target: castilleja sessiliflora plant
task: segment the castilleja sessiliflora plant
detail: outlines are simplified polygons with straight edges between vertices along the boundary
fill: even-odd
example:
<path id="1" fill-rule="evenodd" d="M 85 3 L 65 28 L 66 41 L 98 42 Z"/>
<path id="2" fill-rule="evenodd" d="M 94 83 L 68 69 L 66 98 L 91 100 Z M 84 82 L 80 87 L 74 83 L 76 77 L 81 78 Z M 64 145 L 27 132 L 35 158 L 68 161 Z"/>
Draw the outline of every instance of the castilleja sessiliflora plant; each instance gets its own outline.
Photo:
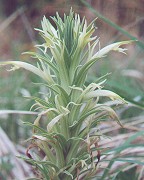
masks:
<path id="1" fill-rule="evenodd" d="M 95 30 L 94 21 L 88 25 L 84 17 L 81 21 L 79 15 L 70 10 L 70 14 L 61 19 L 58 12 L 55 17 L 51 17 L 51 18 L 55 24 L 54 27 L 44 15 L 42 22 L 42 29 L 37 29 L 44 40 L 43 45 L 37 45 L 38 49 L 40 49 L 40 53 L 32 52 L 28 52 L 32 57 L 37 59 L 37 67 L 28 63 L 19 61 L 14 61 L 0 62 L 0 65 L 13 65 L 12 70 L 19 68 L 23 68 L 34 73 L 42 79 L 39 84 L 39 86 L 46 86 L 48 89 L 48 94 L 45 94 L 43 98 L 31 97 L 37 102 L 33 105 L 39 107 L 38 115 L 33 124 L 27 123 L 33 127 L 33 134 L 31 138 L 31 144 L 28 148 L 26 153 L 28 157 L 26 160 L 36 167 L 36 170 L 42 179 L 52 180 L 91 179 L 97 175 L 98 163 L 100 160 L 100 148 L 98 144 L 100 140 L 100 133 L 97 127 L 100 122 L 111 118 L 117 121 L 118 124 L 121 124 L 114 110 L 108 105 L 100 103 L 99 99 L 107 97 L 112 101 L 117 100 L 121 103 L 125 101 L 118 95 L 111 91 L 103 89 L 102 87 L 105 81 L 89 84 L 87 87 L 85 84 L 88 72 L 94 63 L 106 55 L 111 51 L 116 51 L 124 53 L 125 49 L 120 48 L 121 45 L 128 44 L 130 41 L 117 42 L 107 46 L 95 52 L 96 46 L 99 46 L 99 38 L 92 36 Z M 33 152 L 35 152 L 35 156 L 31 154 L 32 149 L 38 150 Z"/>

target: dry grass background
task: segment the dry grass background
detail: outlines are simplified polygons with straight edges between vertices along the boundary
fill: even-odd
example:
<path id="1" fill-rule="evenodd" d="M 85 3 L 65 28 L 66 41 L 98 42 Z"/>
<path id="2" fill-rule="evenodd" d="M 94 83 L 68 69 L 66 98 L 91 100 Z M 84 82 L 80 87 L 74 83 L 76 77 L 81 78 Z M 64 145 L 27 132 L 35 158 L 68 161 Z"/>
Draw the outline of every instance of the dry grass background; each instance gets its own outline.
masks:
<path id="1" fill-rule="evenodd" d="M 1 0 L 0 5 L 0 11 L 1 9 L 0 18 L 0 60 L 19 59 L 27 60 L 27 56 L 21 56 L 21 53 L 28 50 L 34 50 L 34 46 L 38 38 L 37 32 L 34 31 L 34 27 L 39 27 L 43 14 L 47 17 L 55 15 L 56 10 L 61 16 L 64 12 L 68 12 L 70 7 L 72 6 L 74 11 L 81 14 L 81 16 L 86 16 L 89 22 L 95 18 L 95 15 L 79 1 L 74 0 L 68 1 L 64 0 L 46 1 L 42 0 L 42 1 L 7 0 L 5 3 Z M 107 0 L 109 1 L 101 0 L 87 0 L 93 8 L 112 21 L 120 26 L 141 41 L 144 41 L 144 1 L 142 0 Z M 111 149 L 122 145 L 126 140 L 137 132 L 144 131 L 144 114 L 138 114 L 134 117 L 126 118 L 124 117 L 122 121 L 127 130 L 121 133 L 122 129 L 112 122 L 108 122 L 103 124 L 98 128 L 102 129 L 102 133 L 110 137 L 110 139 L 105 138 L 101 140 L 99 146 L 103 147 L 108 147 Z M 0 128 L 0 158 L 2 163 L 2 157 L 11 154 L 11 160 L 7 162 L 12 162 L 15 168 L 8 171 L 0 167 L 4 175 L 10 180 L 15 178 L 20 179 L 24 179 L 24 177 L 31 176 L 32 172 L 28 164 L 23 161 L 16 158 L 15 155 L 18 155 L 18 151 L 23 154 L 26 151 L 22 148 L 23 143 L 15 144 L 9 139 L 5 133 L 10 137 L 10 132 L 5 132 Z M 114 57 L 122 61 L 117 61 L 113 64 L 114 68 L 117 66 L 125 67 L 134 56 L 136 60 L 135 65 L 135 72 L 140 73 L 141 77 L 139 81 L 142 83 L 144 82 L 144 68 L 143 51 L 139 53 L 134 44 L 128 47 L 128 52 L 127 61 L 121 59 L 124 57 L 114 55 Z M 128 38 L 123 35 L 114 28 L 103 22 L 102 20 L 98 19 L 97 22 L 98 29 L 97 34 L 101 39 L 101 45 L 117 40 L 123 40 Z M 140 157 L 144 156 L 144 147 L 132 149 L 134 148 L 123 149 L 120 153 L 120 156 L 134 156 L 139 155 Z M 3 86 L 0 90 L 1 95 L 0 96 L 1 109 L 4 109 L 2 100 L 4 99 L 3 92 L 10 93 L 11 86 L 7 83 L 7 87 Z M 0 70 L 0 83 L 9 76 L 7 72 Z M 143 180 L 143 166 L 137 166 L 136 172 L 139 172 L 139 179 Z M 140 136 L 131 142 L 144 144 L 144 140 L 143 136 Z M 120 162 L 114 164 L 110 172 L 113 173 L 117 167 L 121 167 L 124 162 Z M 101 174 L 102 168 L 106 167 L 108 163 L 103 161 L 102 161 L 99 166 L 100 167 L 99 174 Z M 29 74 L 23 74 L 25 77 L 24 82 L 28 82 Z M 131 77 L 139 78 L 134 72 L 128 75 Z M 1 114 L 0 121 L 4 121 L 10 116 L 6 115 L 4 119 Z M 132 164 L 127 166 L 127 169 L 137 165 Z M 113 158 L 110 154 L 107 158 Z M 15 115 L 16 119 L 21 119 Z M 104 154 L 101 159 L 105 159 Z M 124 108 L 129 110 L 129 107 Z M 24 139 L 19 140 L 23 141 Z"/>
<path id="2" fill-rule="evenodd" d="M 1 22 L 0 29 L 0 34 L 1 40 L 0 47 L 1 59 L 7 59 L 11 58 L 15 56 L 14 51 L 22 52 L 32 46 L 36 39 L 37 33 L 32 28 L 40 26 L 40 21 L 43 15 L 47 17 L 55 15 L 55 13 L 57 10 L 61 16 L 64 12 L 68 12 L 70 7 L 72 6 L 75 12 L 81 14 L 81 16 L 85 16 L 89 21 L 89 22 L 95 18 L 95 15 L 86 7 L 79 1 L 75 1 L 69 0 L 70 1 L 63 0 L 47 1 L 43 0 L 41 3 L 37 0 L 30 2 L 29 1 L 7 0 L 4 4 L 1 3 L 1 11 L 0 22 Z M 101 0 L 87 0 L 91 5 L 94 8 L 103 15 L 126 30 L 131 34 L 137 37 L 138 39 L 143 40 L 144 32 L 143 33 L 144 23 L 144 11 L 143 0 L 126 1 L 122 0 L 111 0 L 107 1 Z M 108 42 L 120 33 L 112 27 L 102 21 L 98 18 L 97 23 L 98 29 L 97 33 L 101 38 L 101 43 L 104 44 Z M 121 35 L 121 39 L 126 38 Z"/>

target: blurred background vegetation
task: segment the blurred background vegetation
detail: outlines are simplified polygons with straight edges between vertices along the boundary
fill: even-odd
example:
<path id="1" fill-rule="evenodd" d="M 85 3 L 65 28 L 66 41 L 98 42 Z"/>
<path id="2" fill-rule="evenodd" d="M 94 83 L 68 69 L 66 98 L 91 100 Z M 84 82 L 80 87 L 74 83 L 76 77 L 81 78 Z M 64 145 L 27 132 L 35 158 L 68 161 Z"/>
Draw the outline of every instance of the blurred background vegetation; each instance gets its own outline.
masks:
<path id="1" fill-rule="evenodd" d="M 22 52 L 28 51 L 35 51 L 35 44 L 41 43 L 41 39 L 37 32 L 33 29 L 41 26 L 40 22 L 44 14 L 48 18 L 55 15 L 56 10 L 62 17 L 64 13 L 68 13 L 71 6 L 75 12 L 80 14 L 81 17 L 85 16 L 89 23 L 90 22 L 97 17 L 96 24 L 97 29 L 95 33 L 100 37 L 101 47 L 102 47 L 113 42 L 132 39 L 137 41 L 127 46 L 127 55 L 112 53 L 96 64 L 94 68 L 91 71 L 87 81 L 88 83 L 96 80 L 102 76 L 106 76 L 107 79 L 105 87 L 117 93 L 127 100 L 130 103 L 117 111 L 124 125 L 126 124 L 127 129 L 121 129 L 117 127 L 112 123 L 104 125 L 100 128 L 106 127 L 104 129 L 104 133 L 112 137 L 116 136 L 123 143 L 125 139 L 144 129 L 144 61 L 144 0 L 111 0 L 107 1 L 103 0 L 89 0 L 85 1 L 77 0 L 35 0 L 31 1 L 27 0 L 0 0 L 0 61 L 12 60 L 35 61 L 26 55 L 21 55 Z M 9 113 L 4 110 L 27 111 L 29 110 L 33 102 L 28 100 L 23 96 L 37 95 L 41 92 L 45 92 L 44 88 L 33 85 L 40 80 L 24 70 L 9 73 L 5 68 L 0 68 L 0 127 L 0 179 L 10 179 L 27 177 L 31 170 L 27 164 L 19 164 L 19 161 L 14 157 L 18 152 L 25 153 L 25 148 L 27 145 L 25 142 L 26 138 L 30 137 L 31 131 L 29 128 L 23 125 L 22 121 L 33 121 L 36 116 L 23 113 Z M 138 179 L 137 172 L 140 172 L 139 167 L 138 169 L 128 170 L 136 173 L 130 178 Z M 21 167 L 21 175 L 18 177 L 14 170 Z M 124 172 L 117 176 L 117 179 L 127 178 Z M 140 136 L 135 136 L 139 138 L 139 142 L 143 142 L 141 133 Z M 139 156 L 139 150 L 135 152 Z M 125 135 L 123 139 L 121 135 Z M 140 155 L 143 157 L 144 153 Z M 11 142 L 11 148 L 9 146 Z"/>

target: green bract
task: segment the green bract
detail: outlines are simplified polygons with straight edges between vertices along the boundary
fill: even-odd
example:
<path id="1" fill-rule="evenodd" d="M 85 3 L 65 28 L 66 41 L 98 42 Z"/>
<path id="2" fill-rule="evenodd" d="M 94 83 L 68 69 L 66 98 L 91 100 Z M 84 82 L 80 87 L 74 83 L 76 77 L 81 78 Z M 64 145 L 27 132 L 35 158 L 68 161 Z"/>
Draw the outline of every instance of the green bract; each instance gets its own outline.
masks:
<path id="1" fill-rule="evenodd" d="M 42 78 L 45 84 L 38 84 L 41 86 L 45 85 L 49 90 L 49 95 L 45 95 L 45 100 L 37 97 L 31 97 L 37 103 L 33 105 L 40 108 L 39 114 L 34 123 L 34 124 L 26 123 L 33 127 L 32 145 L 27 149 L 27 155 L 31 158 L 26 160 L 28 161 L 37 167 L 37 171 L 41 172 L 43 179 L 59 180 L 80 179 L 85 180 L 96 176 L 96 171 L 100 156 L 100 150 L 97 142 L 100 140 L 100 132 L 98 132 L 97 126 L 101 121 L 105 121 L 109 117 L 117 121 L 121 126 L 121 124 L 114 110 L 108 105 L 99 103 L 100 98 L 108 97 L 111 100 L 117 100 L 121 103 L 125 102 L 120 96 L 108 90 L 103 90 L 102 85 L 106 81 L 89 84 L 86 88 L 85 83 L 87 77 L 88 71 L 96 61 L 103 57 L 112 50 L 124 53 L 125 49 L 120 48 L 121 45 L 127 44 L 131 41 L 118 42 L 107 46 L 95 52 L 95 47 L 99 45 L 99 39 L 93 35 L 95 28 L 94 22 L 88 25 L 84 17 L 81 21 L 79 14 L 75 14 L 71 9 L 69 16 L 65 15 L 63 21 L 58 14 L 54 17 L 51 18 L 55 23 L 54 27 L 45 16 L 42 21 L 42 30 L 37 29 L 45 42 L 41 45 L 37 45 L 37 46 L 41 53 L 26 52 L 38 60 L 37 67 L 24 62 L 16 61 L 0 62 L 0 65 L 5 65 L 10 64 L 14 66 L 12 70 L 19 68 L 23 68 L 32 72 Z M 36 158 L 32 157 L 29 153 L 29 149 L 36 147 L 39 151 Z M 40 126 L 40 122 L 43 118 L 43 116 L 46 116 L 44 124 L 47 126 Z"/>

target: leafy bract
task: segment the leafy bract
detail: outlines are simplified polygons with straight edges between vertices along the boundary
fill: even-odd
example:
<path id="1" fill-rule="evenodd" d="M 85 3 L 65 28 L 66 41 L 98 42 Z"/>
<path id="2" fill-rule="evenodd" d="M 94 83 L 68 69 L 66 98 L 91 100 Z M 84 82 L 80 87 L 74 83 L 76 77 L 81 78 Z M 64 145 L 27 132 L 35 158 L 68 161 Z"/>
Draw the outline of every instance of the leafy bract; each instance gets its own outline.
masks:
<path id="1" fill-rule="evenodd" d="M 37 65 L 32 65 L 28 63 L 20 61 L 10 61 L 0 62 L 0 66 L 9 65 L 15 66 L 11 70 L 23 68 L 42 78 L 37 85 L 47 87 L 47 92 L 43 93 L 42 97 L 37 97 L 33 96 L 29 98 L 35 101 L 35 103 L 32 107 L 37 106 L 38 115 L 33 124 L 31 123 L 25 123 L 33 128 L 33 133 L 30 146 L 27 150 L 27 154 L 31 159 L 23 159 L 36 166 L 43 176 L 43 178 L 60 180 L 79 179 L 79 177 L 87 179 L 95 177 L 97 172 L 96 169 L 100 159 L 100 148 L 98 144 L 101 134 L 95 130 L 101 121 L 106 121 L 111 118 L 112 119 L 122 126 L 117 115 L 112 107 L 100 102 L 102 98 L 106 101 L 108 96 L 109 101 L 118 100 L 121 104 L 126 102 L 118 95 L 111 91 L 103 89 L 104 81 L 97 83 L 92 83 L 87 86 L 85 84 L 89 69 L 100 59 L 106 55 L 111 51 L 116 51 L 124 53 L 126 49 L 122 49 L 120 46 L 128 44 L 132 41 L 125 41 L 114 43 L 103 48 L 95 52 L 96 47 L 99 46 L 99 38 L 93 35 L 95 28 L 94 20 L 89 26 L 85 18 L 81 19 L 79 15 L 74 13 L 71 8 L 69 15 L 64 15 L 63 20 L 57 12 L 56 16 L 51 18 L 55 24 L 54 26 L 44 15 L 42 22 L 42 29 L 36 29 L 44 40 L 44 42 L 36 46 L 39 52 L 32 52 L 24 53 L 30 55 L 37 60 Z M 31 156 L 30 153 L 34 148 L 38 150 L 35 156 Z"/>

